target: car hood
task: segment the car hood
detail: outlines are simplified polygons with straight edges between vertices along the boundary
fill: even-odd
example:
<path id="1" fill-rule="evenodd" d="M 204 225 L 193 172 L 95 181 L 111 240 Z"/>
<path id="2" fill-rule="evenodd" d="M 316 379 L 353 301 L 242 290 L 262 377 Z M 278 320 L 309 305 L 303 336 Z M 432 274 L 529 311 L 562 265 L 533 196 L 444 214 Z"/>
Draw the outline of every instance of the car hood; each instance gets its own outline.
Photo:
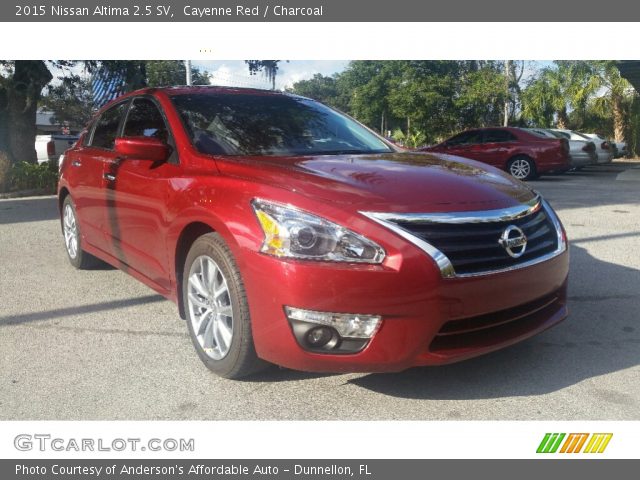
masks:
<path id="1" fill-rule="evenodd" d="M 237 158 L 217 162 L 222 173 L 285 188 L 307 197 L 350 206 L 358 210 L 397 212 L 420 212 L 488 210 L 506 208 L 526 203 L 535 195 L 530 188 L 501 171 L 478 162 L 448 155 L 407 152 L 385 154 L 288 157 Z"/>

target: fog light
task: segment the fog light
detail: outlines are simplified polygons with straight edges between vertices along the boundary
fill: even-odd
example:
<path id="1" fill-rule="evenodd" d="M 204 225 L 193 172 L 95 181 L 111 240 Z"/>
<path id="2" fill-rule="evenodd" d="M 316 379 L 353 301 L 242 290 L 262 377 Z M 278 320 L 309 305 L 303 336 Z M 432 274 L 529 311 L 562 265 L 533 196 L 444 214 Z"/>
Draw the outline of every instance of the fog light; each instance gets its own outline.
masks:
<path id="1" fill-rule="evenodd" d="M 332 329 L 325 327 L 317 327 L 308 331 L 306 335 L 306 340 L 311 347 L 317 348 L 324 347 L 331 341 L 334 336 Z"/>
<path id="2" fill-rule="evenodd" d="M 375 315 L 347 314 L 312 311 L 300 309 L 291 307 L 285 307 L 286 314 L 289 320 L 297 320 L 331 327 L 336 330 L 340 337 L 349 338 L 370 339 L 378 330 L 382 322 L 381 316 Z"/>

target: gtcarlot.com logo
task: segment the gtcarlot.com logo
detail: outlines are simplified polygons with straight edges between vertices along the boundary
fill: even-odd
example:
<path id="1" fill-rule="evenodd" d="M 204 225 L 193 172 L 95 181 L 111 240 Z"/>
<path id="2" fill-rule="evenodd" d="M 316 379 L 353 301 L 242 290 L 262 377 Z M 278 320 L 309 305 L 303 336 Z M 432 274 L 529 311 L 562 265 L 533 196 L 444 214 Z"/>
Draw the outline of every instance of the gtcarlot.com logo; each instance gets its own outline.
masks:
<path id="1" fill-rule="evenodd" d="M 558 453 L 603 453 L 607 447 L 613 435 L 612 433 L 571 433 L 567 435 L 566 433 L 546 433 L 538 447 L 536 453 L 547 453 L 551 454 Z"/>
<path id="2" fill-rule="evenodd" d="M 175 452 L 173 451 L 190 452 L 195 451 L 195 442 L 193 438 L 188 439 L 180 438 L 153 438 L 146 440 L 139 438 L 116 438 L 108 440 L 100 438 L 65 438 L 53 437 L 49 434 L 19 434 L 14 439 L 14 447 L 20 451 L 28 451 L 37 450 L 43 452 L 49 451 L 96 452 L 150 451 L 155 452 L 160 451 Z"/>

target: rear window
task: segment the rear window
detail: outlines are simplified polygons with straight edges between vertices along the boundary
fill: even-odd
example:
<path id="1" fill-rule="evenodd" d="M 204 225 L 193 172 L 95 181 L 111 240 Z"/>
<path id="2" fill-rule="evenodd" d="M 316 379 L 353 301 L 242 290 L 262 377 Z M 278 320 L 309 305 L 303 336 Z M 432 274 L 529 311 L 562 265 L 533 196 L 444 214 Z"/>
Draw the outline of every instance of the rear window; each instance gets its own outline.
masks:
<path id="1" fill-rule="evenodd" d="M 553 131 L 556 133 L 561 136 L 561 137 L 566 139 L 570 139 L 570 135 L 568 133 L 560 131 Z"/>
<path id="2" fill-rule="evenodd" d="M 548 138 L 550 137 L 543 132 L 543 131 L 535 129 L 526 129 L 527 133 L 540 138 Z"/>
<path id="3" fill-rule="evenodd" d="M 572 132 L 577 138 L 575 139 L 582 140 L 593 141 L 593 139 L 581 133 L 577 132 Z"/>
<path id="4" fill-rule="evenodd" d="M 317 102 L 299 97 L 284 95 L 258 94 L 204 94 L 180 94 L 172 97 L 172 101 L 181 117 L 195 147 L 202 153 L 218 155 L 252 155 L 279 156 L 302 155 L 380 153 L 392 151 L 390 147 L 376 135 L 355 121 Z"/>

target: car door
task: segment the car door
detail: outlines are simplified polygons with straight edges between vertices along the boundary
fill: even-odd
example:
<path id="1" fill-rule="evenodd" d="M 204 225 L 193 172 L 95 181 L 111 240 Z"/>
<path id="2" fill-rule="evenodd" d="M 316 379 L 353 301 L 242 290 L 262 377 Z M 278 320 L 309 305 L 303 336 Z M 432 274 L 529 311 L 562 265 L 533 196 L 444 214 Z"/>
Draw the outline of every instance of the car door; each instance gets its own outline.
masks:
<path id="1" fill-rule="evenodd" d="M 483 162 L 496 167 L 504 168 L 507 161 L 511 156 L 514 144 L 517 139 L 512 133 L 506 130 L 498 129 L 487 129 L 483 131 L 482 146 L 478 150 L 477 159 Z"/>
<path id="2" fill-rule="evenodd" d="M 111 163 L 106 165 L 107 189 L 109 197 L 107 212 L 107 228 L 112 255 L 150 280 L 162 289 L 169 290 L 169 263 L 166 249 L 167 203 L 170 180 L 178 175 L 180 168 L 171 133 L 159 104 L 150 95 L 133 98 L 122 129 L 122 137 L 152 136 L 161 139 L 171 146 L 172 154 L 166 161 L 158 163 L 145 159 L 131 157 L 114 159 Z"/>
<path id="3" fill-rule="evenodd" d="M 475 130 L 471 130 L 455 136 L 443 143 L 443 147 L 442 152 L 447 154 L 459 156 L 467 158 L 476 159 L 474 153 L 475 147 L 481 143 L 482 136 L 480 131 Z"/>
<path id="4" fill-rule="evenodd" d="M 101 250 L 108 252 L 109 250 L 105 233 L 105 213 L 107 206 L 107 198 L 105 194 L 105 185 L 104 172 L 105 164 L 113 161 L 117 156 L 114 150 L 115 140 L 122 122 L 128 101 L 116 104 L 102 113 L 96 120 L 81 143 L 67 154 L 68 170 L 67 176 L 72 196 L 76 206 L 76 210 L 84 241 Z"/>

